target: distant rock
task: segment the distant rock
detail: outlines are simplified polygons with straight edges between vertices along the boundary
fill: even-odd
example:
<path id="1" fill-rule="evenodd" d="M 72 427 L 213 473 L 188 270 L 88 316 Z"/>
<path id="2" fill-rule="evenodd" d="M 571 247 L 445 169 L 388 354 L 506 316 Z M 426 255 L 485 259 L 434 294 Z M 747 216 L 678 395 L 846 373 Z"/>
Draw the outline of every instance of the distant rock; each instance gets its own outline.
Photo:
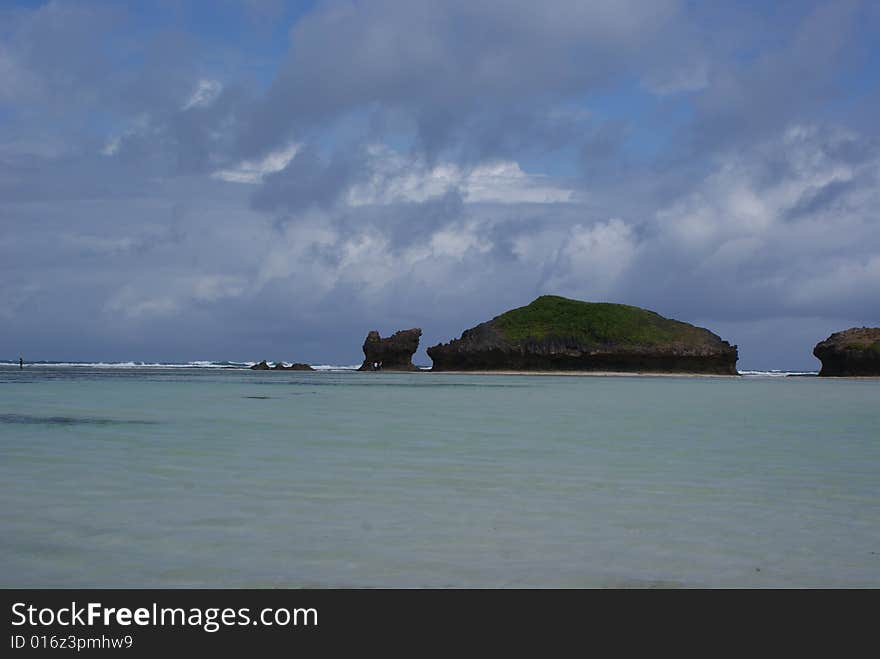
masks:
<path id="1" fill-rule="evenodd" d="M 315 371 L 309 364 L 301 363 L 294 363 L 290 366 L 285 366 L 282 361 L 275 362 L 274 366 L 270 367 L 265 359 L 257 364 L 250 367 L 251 370 L 285 370 L 308 371 Z"/>
<path id="2" fill-rule="evenodd" d="M 358 370 L 363 371 L 381 370 L 386 371 L 415 371 L 419 370 L 412 362 L 412 355 L 417 351 L 422 330 L 417 328 L 395 332 L 391 337 L 381 338 L 377 331 L 369 332 L 363 345 L 365 360 Z"/>
<path id="3" fill-rule="evenodd" d="M 814 347 L 813 354 L 823 363 L 819 376 L 880 376 L 880 328 L 873 328 L 863 327 L 850 329 L 835 333 Z"/>
<path id="4" fill-rule="evenodd" d="M 314 368 L 308 364 L 302 363 L 294 363 L 286 370 L 307 371 L 314 371 Z"/>
<path id="5" fill-rule="evenodd" d="M 550 295 L 539 297 L 529 305 L 509 311 L 463 332 L 461 338 L 427 349 L 435 371 L 465 370 L 656 372 L 736 375 L 737 349 L 708 330 L 682 322 L 665 318 L 652 311 L 620 304 L 584 302 Z"/>

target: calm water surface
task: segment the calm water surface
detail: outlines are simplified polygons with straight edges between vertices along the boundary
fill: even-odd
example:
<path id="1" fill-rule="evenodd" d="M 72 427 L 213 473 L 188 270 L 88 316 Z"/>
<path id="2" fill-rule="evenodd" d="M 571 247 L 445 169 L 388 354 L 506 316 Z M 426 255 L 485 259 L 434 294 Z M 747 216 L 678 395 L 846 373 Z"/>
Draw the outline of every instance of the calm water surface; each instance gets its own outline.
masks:
<path id="1" fill-rule="evenodd" d="M 0 379 L 0 587 L 419 587 L 880 586 L 880 381 L 803 378 L 642 378 L 259 372 L 194 369 L 1 368 Z"/>

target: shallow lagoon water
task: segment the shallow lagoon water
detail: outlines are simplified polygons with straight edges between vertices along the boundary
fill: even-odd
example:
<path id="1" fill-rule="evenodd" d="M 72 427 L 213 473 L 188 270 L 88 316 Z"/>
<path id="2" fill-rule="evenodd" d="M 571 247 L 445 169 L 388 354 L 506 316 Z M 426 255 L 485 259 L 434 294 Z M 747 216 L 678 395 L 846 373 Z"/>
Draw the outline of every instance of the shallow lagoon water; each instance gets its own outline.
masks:
<path id="1" fill-rule="evenodd" d="M 241 370 L 48 368 L 0 369 L 0 587 L 835 587 L 880 585 L 880 380 L 827 380 L 816 378 L 682 378 L 267 372 Z"/>

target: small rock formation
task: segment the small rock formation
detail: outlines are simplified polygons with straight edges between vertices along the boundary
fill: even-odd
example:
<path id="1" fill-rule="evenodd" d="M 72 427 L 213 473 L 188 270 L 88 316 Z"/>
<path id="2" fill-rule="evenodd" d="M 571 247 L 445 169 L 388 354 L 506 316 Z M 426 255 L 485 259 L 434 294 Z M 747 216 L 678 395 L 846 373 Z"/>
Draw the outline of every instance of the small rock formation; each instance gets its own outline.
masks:
<path id="1" fill-rule="evenodd" d="M 461 338 L 429 348 L 426 353 L 433 359 L 433 371 L 464 370 L 657 372 L 737 375 L 738 349 L 706 329 L 662 317 L 655 312 L 628 305 L 584 302 L 550 295 L 539 297 L 527 306 L 511 310 L 463 332 Z"/>
<path id="2" fill-rule="evenodd" d="M 369 331 L 362 348 L 366 358 L 358 371 L 371 371 L 375 370 L 390 371 L 415 371 L 419 370 L 412 362 L 412 355 L 417 351 L 422 331 L 419 327 L 400 331 L 387 338 L 381 338 L 377 331 Z"/>
<path id="3" fill-rule="evenodd" d="M 274 366 L 270 367 L 265 359 L 257 364 L 250 367 L 251 370 L 285 370 L 308 371 L 315 371 L 309 364 L 301 363 L 294 363 L 290 366 L 284 366 L 282 361 L 275 362 Z"/>
<path id="4" fill-rule="evenodd" d="M 814 356 L 821 360 L 822 366 L 819 376 L 880 376 L 880 328 L 873 328 L 863 327 L 850 329 L 835 333 L 815 346 L 813 352 Z"/>

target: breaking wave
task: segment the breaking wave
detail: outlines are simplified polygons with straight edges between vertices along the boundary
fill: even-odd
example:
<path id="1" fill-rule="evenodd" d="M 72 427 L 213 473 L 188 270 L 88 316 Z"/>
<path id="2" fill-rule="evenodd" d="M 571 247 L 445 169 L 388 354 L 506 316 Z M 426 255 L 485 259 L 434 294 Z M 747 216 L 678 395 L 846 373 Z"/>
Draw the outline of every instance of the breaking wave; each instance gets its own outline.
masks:
<path id="1" fill-rule="evenodd" d="M 251 361 L 237 361 L 223 360 L 219 361 L 201 360 L 182 362 L 111 361 L 90 362 L 82 361 L 45 361 L 25 362 L 26 368 L 56 368 L 113 369 L 248 369 L 257 362 Z M 347 365 L 315 364 L 311 367 L 316 371 L 335 372 L 348 372 L 357 370 L 361 364 Z M 0 360 L 0 368 L 18 368 L 20 363 L 16 360 Z M 274 366 L 274 361 L 268 363 Z M 291 364 L 285 361 L 285 365 Z"/>
<path id="2" fill-rule="evenodd" d="M 329 371 L 333 372 L 344 371 L 356 371 L 362 364 L 348 365 L 341 365 L 315 364 L 311 364 L 312 368 L 317 371 Z"/>
<path id="3" fill-rule="evenodd" d="M 131 361 L 92 362 L 70 361 L 47 361 L 25 362 L 27 368 L 36 367 L 61 368 L 61 367 L 80 368 L 121 369 L 141 369 L 150 368 L 161 369 L 184 368 L 237 369 L 248 368 L 254 364 L 253 362 L 213 361 L 200 360 L 187 362 L 153 362 Z M 19 361 L 0 361 L 0 367 L 19 367 Z"/>

